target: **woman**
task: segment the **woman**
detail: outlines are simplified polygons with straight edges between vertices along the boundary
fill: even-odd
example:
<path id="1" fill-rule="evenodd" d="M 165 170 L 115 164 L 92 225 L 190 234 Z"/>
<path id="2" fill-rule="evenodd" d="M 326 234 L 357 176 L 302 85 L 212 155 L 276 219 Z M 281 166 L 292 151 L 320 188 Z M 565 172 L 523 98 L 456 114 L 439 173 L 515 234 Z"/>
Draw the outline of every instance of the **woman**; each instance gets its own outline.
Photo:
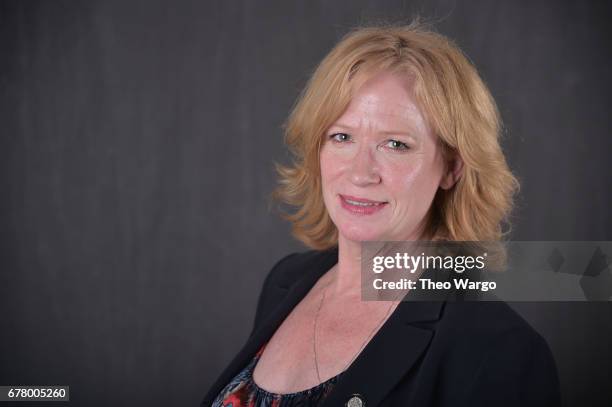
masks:
<path id="1" fill-rule="evenodd" d="M 298 209 L 290 217 L 296 237 L 315 250 L 285 257 L 268 274 L 259 300 L 254 329 L 242 350 L 209 391 L 202 406 L 291 406 L 295 405 L 352 406 L 559 405 L 559 391 L 554 362 L 545 341 L 504 303 L 361 301 L 360 241 L 422 240 L 488 241 L 502 238 L 501 223 L 508 214 L 517 182 L 508 168 L 498 142 L 500 126 L 496 106 L 473 66 L 449 40 L 414 24 L 409 26 L 360 28 L 345 36 L 319 65 L 287 121 L 286 140 L 296 158 L 293 166 L 279 168 L 282 183 L 277 196 Z"/>

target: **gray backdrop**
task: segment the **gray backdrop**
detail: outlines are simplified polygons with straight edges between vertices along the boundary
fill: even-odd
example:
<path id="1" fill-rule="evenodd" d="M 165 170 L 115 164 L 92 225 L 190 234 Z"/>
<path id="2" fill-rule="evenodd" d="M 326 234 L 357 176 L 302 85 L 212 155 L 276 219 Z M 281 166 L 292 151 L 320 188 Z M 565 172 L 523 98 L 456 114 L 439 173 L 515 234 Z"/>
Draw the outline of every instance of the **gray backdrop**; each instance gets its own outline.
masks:
<path id="1" fill-rule="evenodd" d="M 438 30 L 456 40 L 475 63 L 497 100 L 505 123 L 505 151 L 523 186 L 514 221 L 515 240 L 612 240 L 610 138 L 610 64 L 609 7 L 606 2 L 561 1 L 313 1 L 164 2 L 0 1 L 0 384 L 70 384 L 72 405 L 197 405 L 210 384 L 240 348 L 252 326 L 255 303 L 264 277 L 277 258 L 303 248 L 289 237 L 289 228 L 269 206 L 269 195 L 275 184 L 273 161 L 288 161 L 280 127 L 302 86 L 318 62 L 348 28 L 362 22 L 406 20 L 417 12 L 436 23 Z M 566 406 L 611 406 L 612 304 L 514 304 L 548 340 L 558 362 Z"/>

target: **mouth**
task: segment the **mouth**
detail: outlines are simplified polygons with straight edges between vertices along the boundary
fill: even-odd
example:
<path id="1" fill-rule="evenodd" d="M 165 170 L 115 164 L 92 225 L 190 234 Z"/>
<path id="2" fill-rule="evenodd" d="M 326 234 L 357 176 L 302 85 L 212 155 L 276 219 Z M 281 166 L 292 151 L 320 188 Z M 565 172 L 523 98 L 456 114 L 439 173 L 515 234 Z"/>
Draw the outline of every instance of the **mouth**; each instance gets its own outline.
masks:
<path id="1" fill-rule="evenodd" d="M 339 195 L 342 207 L 348 211 L 354 214 L 365 215 L 370 215 L 375 213 L 379 211 L 385 207 L 389 203 L 385 201 L 378 201 L 346 195 Z"/>

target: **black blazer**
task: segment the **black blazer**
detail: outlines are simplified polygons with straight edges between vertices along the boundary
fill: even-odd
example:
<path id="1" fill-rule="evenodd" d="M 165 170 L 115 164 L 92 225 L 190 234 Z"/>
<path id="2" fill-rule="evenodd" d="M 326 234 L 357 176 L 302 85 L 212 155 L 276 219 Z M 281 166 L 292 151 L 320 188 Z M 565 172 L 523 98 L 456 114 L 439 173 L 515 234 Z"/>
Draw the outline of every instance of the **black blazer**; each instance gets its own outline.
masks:
<path id="1" fill-rule="evenodd" d="M 432 301 L 428 302 L 402 302 L 347 370 L 342 374 L 321 406 L 344 406 L 353 395 L 358 395 L 367 407 L 378 406 L 482 406 L 493 407 L 506 406 L 560 406 L 560 391 L 555 364 L 547 343 L 515 312 L 503 302 L 470 302 Z M 239 371 L 243 369 L 262 345 L 268 341 L 282 322 L 322 275 L 337 262 L 337 248 L 323 252 L 313 251 L 289 255 L 277 263 L 267 276 L 258 303 L 254 327 L 245 345 L 208 391 L 201 405 L 208 407 L 219 393 Z"/>

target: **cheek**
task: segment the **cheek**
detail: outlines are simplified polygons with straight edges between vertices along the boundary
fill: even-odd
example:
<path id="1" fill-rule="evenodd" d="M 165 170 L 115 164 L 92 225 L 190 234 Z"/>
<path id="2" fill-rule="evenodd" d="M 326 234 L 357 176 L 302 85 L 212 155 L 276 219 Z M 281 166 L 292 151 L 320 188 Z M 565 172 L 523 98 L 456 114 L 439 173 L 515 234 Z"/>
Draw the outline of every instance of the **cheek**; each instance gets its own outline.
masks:
<path id="1" fill-rule="evenodd" d="M 418 182 L 419 175 L 422 170 L 422 163 L 418 162 L 411 162 L 409 163 L 396 164 L 388 166 L 385 170 L 385 174 L 383 174 L 383 178 L 386 182 L 387 188 L 391 190 L 397 197 L 407 194 L 411 194 L 413 190 Z"/>
<path id="2" fill-rule="evenodd" d="M 324 189 L 327 184 L 340 176 L 343 172 L 345 165 L 345 161 L 341 155 L 335 154 L 327 149 L 322 149 L 320 156 L 320 168 L 323 187 Z"/>
<path id="3" fill-rule="evenodd" d="M 334 178 L 334 170 L 333 159 L 323 152 L 321 152 L 320 157 L 321 189 L 322 187 L 323 198 L 327 205 L 330 203 L 327 200 L 327 196 Z"/>
<path id="4" fill-rule="evenodd" d="M 416 160 L 409 163 L 404 163 L 400 165 L 395 165 L 389 168 L 387 173 L 388 187 L 400 202 L 397 203 L 407 203 L 412 206 L 421 202 L 425 203 L 429 201 L 430 196 L 433 196 L 437 190 L 441 176 L 441 172 L 437 166 L 421 160 Z"/>
<path id="5" fill-rule="evenodd" d="M 324 190 L 331 176 L 331 161 L 327 154 L 322 151 L 320 154 L 320 161 L 319 163 L 320 167 L 322 186 Z"/>

